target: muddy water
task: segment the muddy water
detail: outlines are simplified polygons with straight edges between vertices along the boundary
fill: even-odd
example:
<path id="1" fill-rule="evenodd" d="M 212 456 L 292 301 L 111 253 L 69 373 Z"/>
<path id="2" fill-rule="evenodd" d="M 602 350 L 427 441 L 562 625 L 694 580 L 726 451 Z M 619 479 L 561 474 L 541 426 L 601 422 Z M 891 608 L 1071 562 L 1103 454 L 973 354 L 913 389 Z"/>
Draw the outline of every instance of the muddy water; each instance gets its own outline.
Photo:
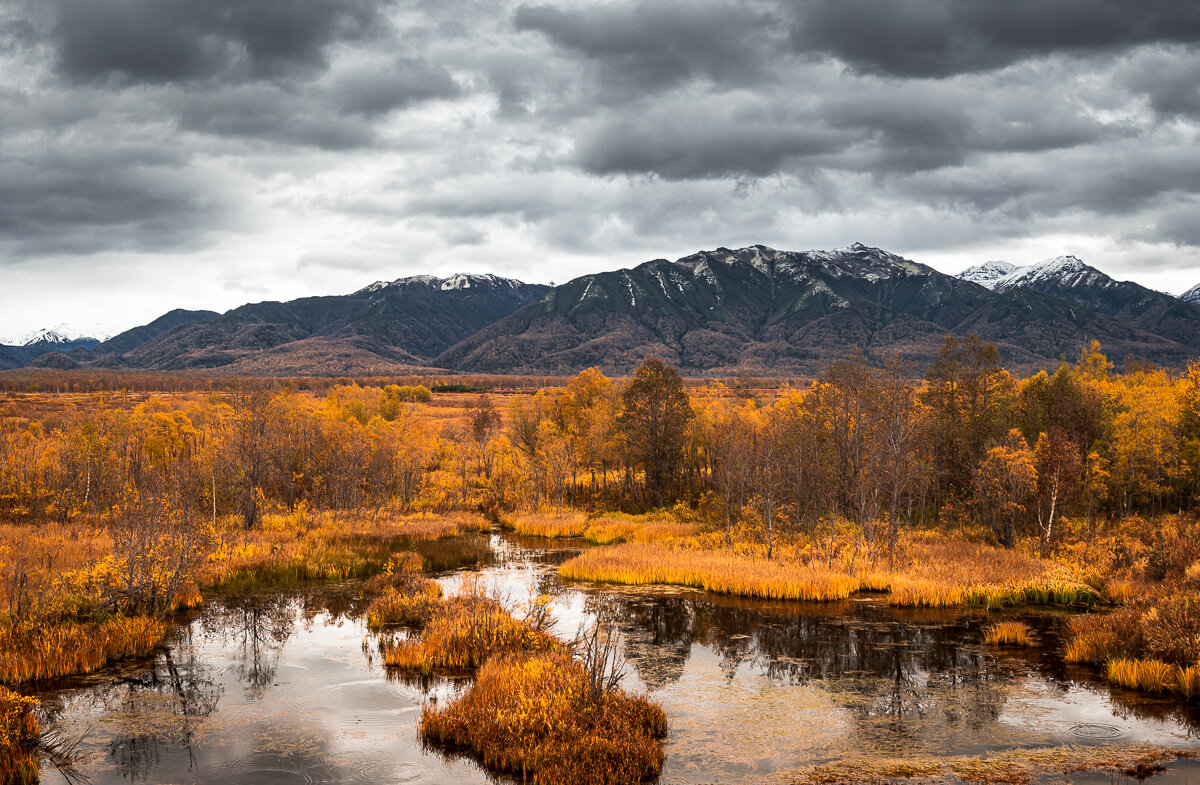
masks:
<path id="1" fill-rule="evenodd" d="M 980 645 L 980 627 L 990 619 L 981 612 L 899 611 L 870 596 L 839 604 L 793 604 L 746 601 L 687 590 L 563 585 L 553 568 L 573 551 L 547 543 L 492 536 L 494 562 L 480 571 L 489 588 L 516 603 L 540 593 L 552 595 L 556 631 L 566 638 L 599 614 L 616 620 L 623 632 L 628 688 L 647 691 L 668 710 L 670 729 L 663 783 L 758 782 L 786 769 L 856 754 L 960 755 L 1016 747 L 1114 742 L 1199 746 L 1200 713 L 1178 702 L 1111 690 L 1090 670 L 1064 667 L 1054 653 L 1063 616 L 1053 613 L 1011 613 L 1036 627 L 1041 645 L 1034 650 L 1002 651 Z M 353 585 L 213 600 L 152 662 L 132 663 L 40 695 L 61 737 L 78 739 L 78 772 L 96 783 L 464 783 L 493 781 L 472 762 L 423 749 L 415 731 L 423 702 L 449 698 L 462 684 L 436 679 L 421 684 L 389 678 L 364 644 L 367 635 Z M 1154 781 L 1200 783 L 1200 766 L 1180 763 Z M 439 580 L 453 593 L 471 570 L 444 573 Z M 65 782 L 66 775 L 48 768 L 42 782 Z"/>

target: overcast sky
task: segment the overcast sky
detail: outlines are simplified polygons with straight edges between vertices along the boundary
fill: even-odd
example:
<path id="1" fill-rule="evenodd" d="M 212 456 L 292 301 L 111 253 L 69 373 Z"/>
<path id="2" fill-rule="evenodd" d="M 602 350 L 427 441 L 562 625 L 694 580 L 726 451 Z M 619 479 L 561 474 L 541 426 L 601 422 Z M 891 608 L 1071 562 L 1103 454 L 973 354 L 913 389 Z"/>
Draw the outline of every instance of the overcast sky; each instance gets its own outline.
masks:
<path id="1" fill-rule="evenodd" d="M 419 273 L 490 272 L 542 283 L 711 248 L 759 243 L 790 250 L 842 247 L 859 240 L 950 272 L 993 258 L 1024 264 L 1069 252 L 1115 276 L 1176 293 L 1200 282 L 1200 5 L 1193 0 L 664 0 L 532 3 L 457 0 L 0 0 L 0 338 L 59 323 L 116 332 L 178 307 L 222 310 L 250 301 L 353 291 L 372 281 Z"/>

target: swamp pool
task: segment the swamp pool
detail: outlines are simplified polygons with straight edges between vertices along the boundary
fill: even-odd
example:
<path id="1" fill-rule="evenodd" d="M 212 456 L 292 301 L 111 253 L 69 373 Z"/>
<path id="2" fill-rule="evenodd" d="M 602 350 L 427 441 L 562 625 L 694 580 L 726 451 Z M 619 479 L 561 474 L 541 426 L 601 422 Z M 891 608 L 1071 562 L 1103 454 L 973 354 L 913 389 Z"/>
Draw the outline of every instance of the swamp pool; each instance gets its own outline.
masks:
<path id="1" fill-rule="evenodd" d="M 931 610 L 889 608 L 884 599 L 868 595 L 838 603 L 786 603 L 740 599 L 685 589 L 563 583 L 554 568 L 583 545 L 526 539 L 496 533 L 481 536 L 492 554 L 487 564 L 437 574 L 448 593 L 477 571 L 487 586 L 517 602 L 541 593 L 553 596 L 554 631 L 567 639 L 598 613 L 616 620 L 623 634 L 627 689 L 647 692 L 666 709 L 670 724 L 662 784 L 784 781 L 787 770 L 850 756 L 969 755 L 1010 748 L 1142 742 L 1200 748 L 1200 709 L 1171 698 L 1155 698 L 1110 688 L 1095 669 L 1064 665 L 1056 652 L 1064 611 L 1005 611 L 1035 628 L 1040 646 L 1025 650 L 983 646 L 981 628 L 1002 615 L 975 609 Z M 402 679 L 386 673 L 371 645 L 355 583 L 238 595 L 216 595 L 190 616 L 153 660 L 128 661 L 85 678 L 65 680 L 37 694 L 49 716 L 48 728 L 61 740 L 77 741 L 75 773 L 44 767 L 41 782 L 146 783 L 283 785 L 287 783 L 500 783 L 472 761 L 423 747 L 416 731 L 423 702 L 451 697 L 463 684 L 452 679 Z M 1180 761 L 1152 780 L 1156 783 L 1200 783 L 1200 763 Z M 1113 783 L 1108 774 L 1071 781 Z"/>

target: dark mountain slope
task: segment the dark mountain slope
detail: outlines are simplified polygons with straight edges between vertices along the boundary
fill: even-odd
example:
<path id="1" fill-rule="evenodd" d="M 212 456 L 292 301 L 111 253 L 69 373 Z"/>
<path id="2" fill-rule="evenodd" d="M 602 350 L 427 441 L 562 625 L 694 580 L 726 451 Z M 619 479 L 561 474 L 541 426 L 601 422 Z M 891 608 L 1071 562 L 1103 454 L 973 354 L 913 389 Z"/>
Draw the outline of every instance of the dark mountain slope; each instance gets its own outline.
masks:
<path id="1" fill-rule="evenodd" d="M 417 364 L 505 316 L 545 292 L 548 287 L 489 276 L 455 276 L 444 280 L 421 276 L 372 285 L 350 295 L 301 298 L 290 302 L 266 302 L 242 306 L 208 321 L 175 327 L 121 356 L 121 365 L 143 368 L 177 369 L 218 367 L 250 371 L 274 371 L 282 366 L 296 373 L 311 348 L 321 355 L 342 354 L 346 368 L 337 373 L 356 373 L 387 366 Z M 302 342 L 320 338 L 320 348 L 304 346 Z"/>
<path id="2" fill-rule="evenodd" d="M 1098 313 L 1125 322 L 1146 332 L 1166 338 L 1195 350 L 1200 350 L 1200 308 L 1164 293 L 1158 292 L 1129 281 L 1118 281 L 1072 256 L 1063 256 L 1027 267 L 1016 268 L 984 285 L 999 293 L 1020 289 L 1035 290 L 1085 307 Z M 967 275 L 972 271 L 964 271 L 960 276 Z"/>
<path id="3" fill-rule="evenodd" d="M 112 353 L 120 355 L 131 351 L 152 339 L 176 327 L 217 318 L 220 314 L 215 311 L 175 309 L 142 326 L 135 327 L 100 343 L 93 351 L 98 355 Z"/>
<path id="4" fill-rule="evenodd" d="M 595 364 L 611 372 L 626 372 L 647 354 L 655 354 L 689 372 L 814 373 L 858 347 L 875 360 L 897 350 L 920 365 L 930 361 L 948 333 L 964 335 L 974 332 L 999 344 L 1009 363 L 1024 367 L 1051 364 L 1061 355 L 1074 355 L 1087 340 L 1100 339 L 1117 357 L 1134 353 L 1163 362 L 1180 363 L 1189 355 L 1187 347 L 1039 292 L 998 293 L 877 249 L 858 244 L 835 252 L 782 252 L 760 246 L 700 253 L 674 262 L 655 260 L 631 269 L 584 276 L 555 288 L 540 299 L 446 351 L 434 361 L 444 367 L 473 372 L 569 372 Z"/>

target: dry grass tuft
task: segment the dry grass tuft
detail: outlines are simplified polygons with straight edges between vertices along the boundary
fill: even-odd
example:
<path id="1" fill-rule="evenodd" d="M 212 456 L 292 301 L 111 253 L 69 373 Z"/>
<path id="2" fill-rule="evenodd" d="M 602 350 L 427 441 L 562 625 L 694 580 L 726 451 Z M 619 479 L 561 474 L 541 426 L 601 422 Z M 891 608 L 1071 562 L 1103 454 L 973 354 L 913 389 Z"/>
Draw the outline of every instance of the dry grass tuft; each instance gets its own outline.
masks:
<path id="1" fill-rule="evenodd" d="M 792 785 L 893 785 L 953 780 L 981 785 L 1032 785 L 1048 776 L 1068 776 L 1088 772 L 1099 772 L 1142 779 L 1163 769 L 1164 764 L 1178 759 L 1195 757 L 1195 751 L 1147 744 L 1133 745 L 1062 746 L 1058 747 L 1010 750 L 980 757 L 885 759 L 854 758 L 799 770 L 784 779 Z"/>
<path id="2" fill-rule="evenodd" d="M 1152 659 L 1115 659 L 1108 662 L 1105 669 L 1108 680 L 1116 686 L 1152 693 L 1178 693 L 1189 699 L 1193 699 L 1200 695 L 1200 667 L 1195 665 L 1183 667 Z"/>
<path id="3" fill-rule="evenodd" d="M 495 599 L 477 595 L 465 595 L 441 601 L 428 617 L 422 638 L 397 641 L 383 640 L 381 646 L 385 664 L 391 667 L 428 674 L 435 669 L 470 670 L 480 667 L 491 655 L 502 654 L 552 651 L 563 645 L 551 636 L 516 619 Z"/>
<path id="4" fill-rule="evenodd" d="M 1013 646 L 1034 646 L 1031 636 L 1032 629 L 1025 623 L 1013 621 L 1006 621 L 992 625 L 984 630 L 984 643 L 990 645 Z"/>
<path id="5" fill-rule="evenodd" d="M 546 785 L 632 785 L 652 779 L 660 771 L 664 757 L 659 741 L 666 733 L 666 717 L 660 708 L 645 698 L 616 690 L 594 697 L 585 669 L 562 648 L 537 654 L 506 655 L 492 658 L 481 668 L 474 684 L 462 697 L 444 707 L 425 706 L 422 713 L 421 734 L 426 740 L 469 751 L 490 770 L 505 772 Z"/>

